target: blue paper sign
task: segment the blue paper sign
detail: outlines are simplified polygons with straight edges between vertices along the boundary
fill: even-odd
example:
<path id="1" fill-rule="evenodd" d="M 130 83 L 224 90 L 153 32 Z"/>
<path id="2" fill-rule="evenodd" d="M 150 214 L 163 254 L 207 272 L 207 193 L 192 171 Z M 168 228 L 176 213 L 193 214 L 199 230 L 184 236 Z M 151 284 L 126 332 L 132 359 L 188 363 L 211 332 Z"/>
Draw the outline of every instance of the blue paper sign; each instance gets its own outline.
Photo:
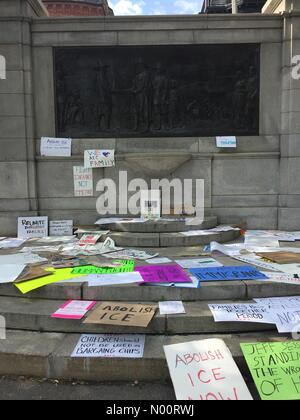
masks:
<path id="1" fill-rule="evenodd" d="M 250 280 L 266 280 L 267 277 L 256 269 L 250 266 L 239 266 L 227 267 L 226 266 L 222 267 L 198 268 L 188 270 L 192 275 L 202 282 L 217 281 L 227 281 Z"/>

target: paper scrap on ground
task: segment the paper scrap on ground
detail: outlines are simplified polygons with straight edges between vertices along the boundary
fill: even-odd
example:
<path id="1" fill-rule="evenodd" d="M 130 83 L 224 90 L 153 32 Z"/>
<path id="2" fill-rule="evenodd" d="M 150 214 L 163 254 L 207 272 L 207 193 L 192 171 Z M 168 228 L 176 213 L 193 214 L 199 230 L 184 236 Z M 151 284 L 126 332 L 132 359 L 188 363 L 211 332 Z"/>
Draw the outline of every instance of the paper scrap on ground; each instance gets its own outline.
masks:
<path id="1" fill-rule="evenodd" d="M 146 328 L 149 324 L 154 316 L 157 309 L 157 305 L 151 305 L 133 304 L 121 302 L 103 302 L 85 319 L 84 323 L 89 324 L 93 324 L 116 325 L 120 326 L 129 327 L 133 326 Z"/>
<path id="2" fill-rule="evenodd" d="M 9 283 L 14 282 L 18 277 L 24 270 L 26 266 L 27 265 L 7 264 L 2 264 L 0 268 L 0 284 Z"/>
<path id="3" fill-rule="evenodd" d="M 218 148 L 236 148 L 237 146 L 237 138 L 234 136 L 226 136 L 228 137 L 223 136 L 219 136 L 217 137 L 216 138 L 216 144 Z"/>
<path id="4" fill-rule="evenodd" d="M 134 271 L 135 263 L 133 260 L 116 260 L 115 262 L 114 260 L 115 266 L 116 267 L 98 267 L 90 265 L 88 266 L 76 267 L 72 270 L 72 274 L 81 274 L 85 275 L 96 274 L 104 274 L 125 273 L 129 273 Z"/>
<path id="5" fill-rule="evenodd" d="M 52 318 L 66 319 L 70 319 L 79 320 L 83 318 L 89 310 L 91 310 L 97 302 L 95 301 L 86 301 L 70 300 L 60 307 L 56 312 L 51 315 Z"/>
<path id="6" fill-rule="evenodd" d="M 46 270 L 52 272 L 52 276 L 49 276 L 28 281 L 16 284 L 15 285 L 21 292 L 21 293 L 25 294 L 50 284 L 61 282 L 65 280 L 69 280 L 73 278 L 82 277 L 82 274 L 72 274 L 72 269 L 68 268 L 64 269 L 56 269 L 50 268 Z"/>
<path id="7" fill-rule="evenodd" d="M 49 222 L 49 232 L 50 236 L 58 237 L 71 236 L 73 235 L 73 220 L 61 220 L 57 221 L 53 220 Z"/>
<path id="8" fill-rule="evenodd" d="M 191 278 L 186 274 L 182 268 L 175 264 L 168 264 L 170 265 L 148 266 L 136 267 L 135 270 L 141 274 L 145 283 L 191 283 Z"/>
<path id="9" fill-rule="evenodd" d="M 0 242 L 0 248 L 3 249 L 13 248 L 17 248 L 23 245 L 26 241 L 26 239 L 18 238 L 8 238 L 1 241 Z"/>
<path id="10" fill-rule="evenodd" d="M 41 156 L 65 157 L 70 157 L 71 155 L 72 139 L 68 138 L 56 138 L 42 137 L 41 140 Z"/>
<path id="11" fill-rule="evenodd" d="M 247 280 L 255 280 L 266 279 L 266 276 L 254 268 L 250 266 L 237 266 L 233 267 L 220 267 L 202 268 L 190 269 L 190 272 L 202 282 L 213 281 L 224 281 Z"/>
<path id="12" fill-rule="evenodd" d="M 145 261 L 149 264 L 165 264 L 172 263 L 172 260 L 168 258 L 155 258 L 151 259 Z"/>
<path id="13" fill-rule="evenodd" d="M 222 232 L 235 231 L 239 231 L 242 229 L 238 227 L 234 227 L 226 225 L 220 225 L 218 226 L 209 230 L 212 232 Z"/>
<path id="14" fill-rule="evenodd" d="M 104 225 L 122 223 L 122 224 L 129 223 L 144 223 L 147 221 L 141 218 L 119 218 L 113 217 L 115 218 L 102 218 L 95 222 L 96 225 Z"/>
<path id="15" fill-rule="evenodd" d="M 193 288 L 195 289 L 200 288 L 200 284 L 199 280 L 194 277 L 191 277 L 191 283 L 144 283 L 143 285 L 159 287 L 167 287 L 186 288 Z"/>
<path id="16" fill-rule="evenodd" d="M 180 266 L 185 269 L 196 268 L 218 267 L 222 267 L 223 265 L 214 259 L 210 258 L 204 258 L 200 259 L 191 259 L 175 260 L 176 263 Z"/>
<path id="17" fill-rule="evenodd" d="M 209 307 L 214 317 L 215 322 L 247 322 L 256 323 L 275 324 L 275 322 L 269 307 L 257 304 L 208 304 Z"/>
<path id="18" fill-rule="evenodd" d="M 91 197 L 94 195 L 93 186 L 93 174 L 92 169 L 79 166 L 75 166 L 73 167 L 74 189 L 74 196 L 77 197 Z"/>
<path id="19" fill-rule="evenodd" d="M 146 260 L 151 259 L 159 255 L 157 254 L 150 254 L 144 251 L 142 251 L 131 249 L 125 249 L 127 250 L 113 251 L 115 252 L 103 253 L 108 258 L 129 259 L 133 259 Z"/>
<path id="20" fill-rule="evenodd" d="M 120 335 L 112 334 L 104 334 L 96 335 L 86 334 L 81 336 L 73 352 L 71 357 L 78 358 L 143 358 L 145 342 L 145 335 L 130 335 L 124 334 Z"/>
<path id="21" fill-rule="evenodd" d="M 48 235 L 48 217 L 19 217 L 18 220 L 18 238 L 28 239 L 29 238 L 34 238 L 47 237 Z"/>
<path id="22" fill-rule="evenodd" d="M 187 313 L 186 312 L 182 301 L 165 301 L 163 302 L 159 302 L 159 307 L 161 316 L 162 315 L 183 314 Z"/>
<path id="23" fill-rule="evenodd" d="M 12 264 L 21 265 L 34 264 L 46 262 L 49 261 L 45 258 L 40 257 L 36 254 L 28 253 L 15 253 L 17 254 L 1 255 L 0 256 L 0 266 L 4 264 Z"/>
<path id="24" fill-rule="evenodd" d="M 111 167 L 115 166 L 115 151 L 113 150 L 85 150 L 84 155 L 84 167 L 87 168 L 96 168 Z"/>
<path id="25" fill-rule="evenodd" d="M 286 273 L 279 273 L 271 272 L 273 273 L 267 272 L 263 272 L 263 274 L 265 274 L 268 279 L 268 281 L 275 282 L 273 283 L 285 284 L 300 285 L 300 278 L 295 278 L 294 275 Z"/>
<path id="26" fill-rule="evenodd" d="M 246 234 L 245 237 L 245 247 L 249 246 L 253 246 L 258 247 L 256 246 L 269 247 L 280 247 L 279 241 L 277 237 L 267 236 L 251 236 Z"/>
<path id="27" fill-rule="evenodd" d="M 180 232 L 182 235 L 190 237 L 195 236 L 201 236 L 214 235 L 217 233 L 205 230 L 189 230 L 191 231 Z"/>
<path id="28" fill-rule="evenodd" d="M 222 340 L 216 339 L 211 339 L 207 340 L 190 342 L 165 346 L 164 349 L 177 400 L 252 400 L 252 397 L 236 364 L 228 348 Z"/>
<path id="29" fill-rule="evenodd" d="M 100 274 L 102 275 L 94 274 L 90 275 L 84 278 L 85 281 L 88 281 L 88 286 L 91 287 L 122 285 L 129 284 L 138 284 L 144 281 L 139 273 L 135 272 L 130 273 L 126 273 L 106 274 Z"/>
<path id="30" fill-rule="evenodd" d="M 241 344 L 241 348 L 253 378 L 258 391 L 262 400 L 276 400 L 280 401 L 293 400 L 300 400 L 300 383 L 299 379 L 300 365 L 300 341 L 285 341 L 287 342 L 249 343 Z"/>

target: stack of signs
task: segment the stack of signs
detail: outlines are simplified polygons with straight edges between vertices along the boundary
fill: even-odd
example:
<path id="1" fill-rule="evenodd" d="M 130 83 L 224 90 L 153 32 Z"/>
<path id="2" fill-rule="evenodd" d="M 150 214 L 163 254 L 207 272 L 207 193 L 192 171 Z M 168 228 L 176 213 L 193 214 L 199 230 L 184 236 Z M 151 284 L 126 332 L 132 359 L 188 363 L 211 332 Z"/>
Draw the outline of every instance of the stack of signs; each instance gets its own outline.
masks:
<path id="1" fill-rule="evenodd" d="M 103 302 L 88 316 L 84 323 L 89 324 L 95 324 L 114 325 L 128 327 L 141 327 L 146 328 L 154 316 L 157 309 L 156 305 L 129 304 L 117 302 Z"/>
<path id="2" fill-rule="evenodd" d="M 41 140 L 41 156 L 62 157 L 69 157 L 71 156 L 71 152 L 72 140 L 69 138 L 54 138 L 42 137 Z"/>
<path id="3" fill-rule="evenodd" d="M 124 335 L 103 334 L 99 335 L 82 335 L 73 352 L 71 357 L 78 358 L 142 358 L 144 353 L 145 339 L 145 335 Z"/>
<path id="4" fill-rule="evenodd" d="M 246 344 L 241 344 L 242 350 L 250 370 L 256 386 L 262 400 L 300 400 L 300 341 L 288 341 L 286 342 L 277 342 Z"/>
<path id="5" fill-rule="evenodd" d="M 47 237 L 48 235 L 48 217 L 19 217 L 18 220 L 18 238 L 28 239 L 30 238 L 34 238 Z"/>
<path id="6" fill-rule="evenodd" d="M 222 267 L 200 268 L 192 269 L 188 270 L 201 282 L 222 281 L 231 281 L 254 280 L 258 280 L 267 279 L 267 277 L 256 269 L 250 266 L 238 266 L 234 267 Z"/>
<path id="7" fill-rule="evenodd" d="M 115 154 L 114 150 L 86 150 L 84 153 L 84 164 L 85 168 L 98 168 L 111 167 L 115 166 L 115 158 L 114 154 Z"/>
<path id="8" fill-rule="evenodd" d="M 80 320 L 85 316 L 87 312 L 93 308 L 93 306 L 98 302 L 94 301 L 80 301 L 70 300 L 60 307 L 51 317 L 54 318 L 65 319 Z"/>
<path id="9" fill-rule="evenodd" d="M 171 264 L 167 265 L 162 265 L 164 266 L 159 265 L 136 267 L 135 271 L 140 273 L 143 278 L 145 284 L 146 283 L 158 284 L 161 283 L 191 283 L 192 281 L 190 277 L 186 274 L 182 268 L 175 264 Z"/>
<path id="10" fill-rule="evenodd" d="M 252 400 L 252 397 L 237 367 L 229 350 L 223 341 L 218 339 L 208 339 L 210 340 L 196 341 L 166 346 L 164 348 L 177 400 L 223 400 Z"/>

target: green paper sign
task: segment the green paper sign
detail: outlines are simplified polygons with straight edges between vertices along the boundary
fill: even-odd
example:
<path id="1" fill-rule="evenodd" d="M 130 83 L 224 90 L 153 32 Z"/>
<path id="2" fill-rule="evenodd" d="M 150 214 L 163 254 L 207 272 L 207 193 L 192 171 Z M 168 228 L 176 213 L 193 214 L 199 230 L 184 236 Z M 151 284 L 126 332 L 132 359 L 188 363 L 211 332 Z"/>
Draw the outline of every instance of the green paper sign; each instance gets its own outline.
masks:
<path id="1" fill-rule="evenodd" d="M 247 344 L 241 344 L 241 347 L 256 386 L 262 400 L 300 400 L 300 341 L 289 341 L 287 342 L 278 342 Z"/>
<path id="2" fill-rule="evenodd" d="M 124 273 L 133 272 L 135 267 L 135 265 L 134 260 L 118 260 L 113 262 L 113 264 L 121 264 L 114 267 L 98 267 L 91 265 L 86 266 L 76 267 L 72 270 L 72 274 L 90 275 L 91 274 L 111 274 Z"/>

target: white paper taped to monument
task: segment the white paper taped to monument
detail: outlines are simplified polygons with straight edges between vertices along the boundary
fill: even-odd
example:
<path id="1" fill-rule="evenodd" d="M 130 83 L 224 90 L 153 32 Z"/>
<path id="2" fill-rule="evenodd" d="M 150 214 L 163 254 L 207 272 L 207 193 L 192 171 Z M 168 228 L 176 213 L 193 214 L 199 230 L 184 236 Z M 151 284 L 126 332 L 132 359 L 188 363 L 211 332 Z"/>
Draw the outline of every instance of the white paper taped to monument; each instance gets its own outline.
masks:
<path id="1" fill-rule="evenodd" d="M 85 150 L 84 155 L 84 167 L 87 168 L 96 168 L 111 167 L 115 166 L 115 151 L 113 150 Z"/>
<path id="2" fill-rule="evenodd" d="M 73 168 L 74 186 L 74 196 L 77 197 L 84 197 L 93 196 L 94 192 L 93 191 L 93 174 L 92 169 L 79 166 L 74 166 Z"/>
<path id="3" fill-rule="evenodd" d="M 56 138 L 42 137 L 41 140 L 41 156 L 65 157 L 70 157 L 71 155 L 72 139 L 68 138 Z"/>

